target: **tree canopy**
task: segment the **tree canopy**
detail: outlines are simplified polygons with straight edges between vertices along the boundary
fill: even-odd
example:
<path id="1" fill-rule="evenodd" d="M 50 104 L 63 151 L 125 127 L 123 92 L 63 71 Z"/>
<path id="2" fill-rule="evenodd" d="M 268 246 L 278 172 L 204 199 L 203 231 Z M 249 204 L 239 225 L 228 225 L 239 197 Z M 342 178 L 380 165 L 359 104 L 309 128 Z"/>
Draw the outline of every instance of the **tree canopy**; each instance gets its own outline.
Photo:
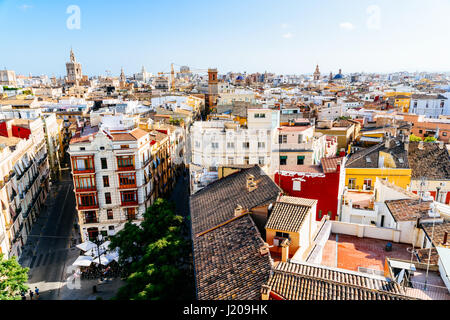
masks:
<path id="1" fill-rule="evenodd" d="M 419 137 L 417 136 L 416 136 L 413 134 L 411 134 L 409 138 L 409 140 L 413 142 L 418 142 L 423 140 Z"/>
<path id="2" fill-rule="evenodd" d="M 427 137 L 422 141 L 427 142 L 435 142 L 438 140 L 434 137 Z"/>
<path id="3" fill-rule="evenodd" d="M 117 233 L 111 240 L 110 248 L 119 248 L 119 263 L 128 275 L 125 286 L 120 289 L 115 299 L 148 300 L 163 300 L 191 299 L 193 278 L 190 269 L 190 261 L 191 243 L 183 237 L 184 219 L 174 213 L 174 205 L 165 200 L 159 198 L 147 211 L 144 215 L 144 220 L 139 226 L 129 222 L 125 225 L 124 229 Z"/>
<path id="4" fill-rule="evenodd" d="M 9 259 L 4 259 L 4 255 L 0 253 L 0 300 L 21 300 L 21 292 L 24 292 L 28 290 L 28 286 L 25 284 L 28 280 L 28 268 L 21 267 L 17 260 L 15 256 Z"/>

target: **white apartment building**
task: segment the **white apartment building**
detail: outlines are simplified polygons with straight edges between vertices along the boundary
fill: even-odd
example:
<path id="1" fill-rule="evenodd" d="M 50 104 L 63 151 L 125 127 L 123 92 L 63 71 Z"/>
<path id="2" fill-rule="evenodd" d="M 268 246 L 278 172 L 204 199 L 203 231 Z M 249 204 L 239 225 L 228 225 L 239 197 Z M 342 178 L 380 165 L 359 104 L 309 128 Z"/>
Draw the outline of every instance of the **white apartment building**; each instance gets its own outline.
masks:
<path id="1" fill-rule="evenodd" d="M 256 102 L 256 97 L 255 92 L 254 92 L 250 90 L 240 89 L 233 89 L 226 92 L 219 93 L 219 97 L 217 101 L 217 105 L 232 105 L 234 101 L 235 102 L 247 102 L 253 104 L 257 103 Z"/>
<path id="2" fill-rule="evenodd" d="M 413 94 L 411 98 L 409 113 L 413 114 L 422 115 L 431 118 L 438 118 L 442 115 L 450 115 L 450 106 L 448 98 L 442 95 L 438 94 L 431 95 L 417 94 Z"/>
<path id="3" fill-rule="evenodd" d="M 8 127 L 8 136 L 0 136 L 0 198 L 2 210 L 0 220 L 0 252 L 8 257 L 21 255 L 25 244 L 31 231 L 32 225 L 38 216 L 49 191 L 49 172 L 48 155 L 41 118 L 31 122 L 31 134 L 27 139 L 14 137 L 12 129 Z"/>
<path id="4" fill-rule="evenodd" d="M 316 165 L 320 164 L 320 160 L 327 154 L 327 143 L 326 136 L 321 133 L 315 133 L 315 127 L 303 122 L 303 125 L 280 127 L 274 134 L 272 138 L 271 169 L 271 174 L 278 170 L 283 171 L 296 171 L 300 169 L 299 166 L 312 165 Z"/>
<path id="5" fill-rule="evenodd" d="M 334 102 L 328 102 L 323 105 L 323 106 L 319 107 L 318 112 L 318 121 L 328 120 L 332 120 L 333 121 L 336 119 L 345 115 L 345 109 L 343 105 L 341 104 L 337 104 Z"/>
<path id="6" fill-rule="evenodd" d="M 95 238 L 100 232 L 105 236 L 112 235 L 128 220 L 142 220 L 146 209 L 151 206 L 156 196 L 155 191 L 155 181 L 163 180 L 160 168 L 160 164 L 170 155 L 166 154 L 156 156 L 153 152 L 152 147 L 158 139 L 151 134 L 141 129 L 133 129 L 113 130 L 106 125 L 102 124 L 96 127 L 86 126 L 72 138 L 69 149 L 72 165 L 72 169 L 80 228 L 83 241 Z"/>
<path id="7" fill-rule="evenodd" d="M 248 109 L 247 128 L 243 127 L 232 121 L 217 120 L 204 122 L 195 122 L 191 129 L 191 137 L 192 163 L 203 168 L 212 168 L 213 170 L 221 165 L 233 165 L 256 164 L 263 166 L 270 166 L 272 143 L 272 137 L 279 124 L 280 116 L 279 110 L 263 109 Z"/>

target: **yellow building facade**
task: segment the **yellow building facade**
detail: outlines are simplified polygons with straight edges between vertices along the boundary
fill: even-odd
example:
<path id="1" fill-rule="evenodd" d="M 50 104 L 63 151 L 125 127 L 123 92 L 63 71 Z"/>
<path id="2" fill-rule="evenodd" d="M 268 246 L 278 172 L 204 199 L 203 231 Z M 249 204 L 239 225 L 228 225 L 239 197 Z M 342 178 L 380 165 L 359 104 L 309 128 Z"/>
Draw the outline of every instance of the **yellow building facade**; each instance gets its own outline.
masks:
<path id="1" fill-rule="evenodd" d="M 355 190 L 373 190 L 375 183 L 377 178 L 386 180 L 402 188 L 407 189 L 411 182 L 411 169 L 395 168 L 346 168 L 346 176 L 345 183 L 349 190 Z"/>

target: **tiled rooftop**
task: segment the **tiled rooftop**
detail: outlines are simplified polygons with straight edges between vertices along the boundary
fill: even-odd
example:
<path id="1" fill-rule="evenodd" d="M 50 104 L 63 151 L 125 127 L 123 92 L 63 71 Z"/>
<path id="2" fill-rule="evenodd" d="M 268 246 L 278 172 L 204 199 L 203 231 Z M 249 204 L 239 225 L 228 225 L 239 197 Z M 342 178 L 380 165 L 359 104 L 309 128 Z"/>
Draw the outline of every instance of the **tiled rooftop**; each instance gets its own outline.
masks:
<path id="1" fill-rule="evenodd" d="M 290 232 L 299 232 L 302 225 L 305 219 L 310 212 L 313 205 L 318 202 L 307 199 L 288 197 L 284 196 L 276 203 L 266 225 L 266 229 L 279 230 Z"/>
<path id="2" fill-rule="evenodd" d="M 405 199 L 401 200 L 389 200 L 385 202 L 390 212 L 396 221 L 410 221 L 415 220 L 419 218 L 427 217 L 432 201 L 420 201 L 420 199 Z"/>
<path id="3" fill-rule="evenodd" d="M 404 291 L 396 282 L 388 282 L 384 277 L 372 276 L 360 273 L 343 270 L 305 263 L 279 263 L 276 267 L 267 284 L 273 292 L 287 300 L 398 300 L 409 299 L 404 295 Z"/>
<path id="4" fill-rule="evenodd" d="M 336 172 L 338 163 L 342 163 L 342 162 L 344 158 L 342 157 L 333 157 L 331 158 L 323 158 L 321 159 L 321 163 L 323 170 L 324 173 L 332 173 Z"/>
<path id="5" fill-rule="evenodd" d="M 278 195 L 281 191 L 271 178 L 270 179 L 258 165 L 248 169 L 244 169 L 238 172 L 214 182 L 190 197 L 190 208 L 192 219 L 192 228 L 193 234 L 196 234 L 216 226 L 234 217 L 234 211 L 238 204 L 245 209 L 251 209 L 255 207 L 272 203 L 276 201 Z M 248 176 L 253 175 L 257 184 L 257 189 L 249 193 L 246 186 Z"/>
<path id="6" fill-rule="evenodd" d="M 194 239 L 194 262 L 196 274 L 196 280 L 197 296 L 199 300 L 259 300 L 261 285 L 268 280 L 271 268 L 270 253 L 265 256 L 261 256 L 259 251 L 264 242 L 251 217 L 247 215 Z"/>
<path id="7" fill-rule="evenodd" d="M 444 239 L 444 235 L 446 231 L 449 235 L 450 233 L 450 221 L 445 221 L 442 223 L 435 223 L 434 226 L 434 233 L 433 230 L 433 223 L 431 223 L 421 224 L 422 227 L 427 235 L 431 240 L 432 237 L 433 244 L 436 246 L 445 246 L 443 243 Z M 449 238 L 448 236 L 446 245 L 450 247 L 450 236 Z"/>
<path id="8" fill-rule="evenodd" d="M 358 151 L 351 155 L 346 164 L 346 168 L 379 168 L 379 162 L 380 152 L 390 154 L 395 164 L 395 168 L 404 169 L 409 168 L 408 158 L 408 154 L 404 147 L 404 143 L 399 139 L 393 139 L 390 143 L 389 148 L 386 148 L 386 144 L 384 142 L 369 148 L 362 150 Z M 366 160 L 370 159 L 370 161 Z"/>
<path id="9" fill-rule="evenodd" d="M 358 267 L 372 269 L 380 271 L 384 271 L 385 258 L 390 257 L 405 260 L 411 260 L 411 254 L 406 249 L 412 246 L 399 243 L 392 243 L 392 251 L 388 252 L 384 250 L 388 241 L 378 239 L 366 238 L 360 238 L 353 236 L 341 234 L 331 234 L 323 249 L 322 264 L 331 267 L 335 267 L 349 270 L 358 271 Z"/>
<path id="10" fill-rule="evenodd" d="M 194 264 L 196 279 L 197 298 L 202 300 L 221 299 L 237 299 L 242 300 L 259 299 L 261 286 L 269 277 L 271 266 L 270 253 L 262 257 L 259 250 L 264 246 L 264 242 L 259 231 L 250 215 L 246 215 L 235 217 L 235 209 L 239 204 L 244 209 L 250 209 L 275 202 L 280 191 L 276 185 L 262 170 L 258 165 L 248 169 L 243 169 L 238 172 L 214 182 L 190 197 L 191 220 L 193 243 Z M 248 178 L 252 174 L 257 184 L 257 189 L 249 192 L 246 186 Z"/>
<path id="11" fill-rule="evenodd" d="M 446 148 L 444 146 L 441 150 L 438 143 L 423 143 L 423 150 L 419 150 L 419 142 L 410 142 L 408 155 L 411 169 L 412 169 L 412 178 L 418 179 L 422 177 L 425 177 L 431 180 L 450 180 L 450 157 Z"/>

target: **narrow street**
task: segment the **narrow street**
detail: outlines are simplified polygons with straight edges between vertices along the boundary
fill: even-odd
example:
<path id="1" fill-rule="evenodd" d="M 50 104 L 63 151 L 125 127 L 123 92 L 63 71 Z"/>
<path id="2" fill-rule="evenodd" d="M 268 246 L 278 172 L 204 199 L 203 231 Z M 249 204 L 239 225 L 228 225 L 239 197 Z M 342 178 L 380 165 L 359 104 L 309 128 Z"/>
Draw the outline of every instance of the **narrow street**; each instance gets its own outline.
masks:
<path id="1" fill-rule="evenodd" d="M 24 253 L 19 261 L 23 267 L 30 267 L 28 285 L 33 291 L 36 285 L 40 290 L 40 299 L 49 300 L 58 299 L 59 291 L 66 278 L 65 271 L 66 260 L 79 253 L 77 248 L 71 248 L 75 218 L 76 214 L 75 197 L 73 191 L 73 184 L 69 171 L 66 170 L 62 172 L 62 180 L 53 183 L 49 194 L 45 203 L 46 205 L 34 225 L 25 247 L 26 252 Z"/>

